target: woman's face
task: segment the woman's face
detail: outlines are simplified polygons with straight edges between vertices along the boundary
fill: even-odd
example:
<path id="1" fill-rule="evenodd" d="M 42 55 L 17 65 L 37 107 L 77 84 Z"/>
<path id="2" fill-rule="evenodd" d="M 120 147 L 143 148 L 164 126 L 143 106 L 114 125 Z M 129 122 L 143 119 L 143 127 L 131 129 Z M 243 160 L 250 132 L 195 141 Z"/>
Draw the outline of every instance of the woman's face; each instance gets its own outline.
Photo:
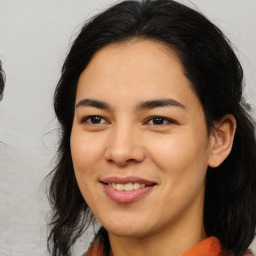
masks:
<path id="1" fill-rule="evenodd" d="M 75 112 L 71 136 L 71 151 L 76 178 L 83 197 L 96 217 L 111 234 L 129 237 L 145 237 L 175 230 L 191 232 L 196 226 L 203 229 L 203 207 L 205 180 L 211 145 L 207 132 L 203 110 L 190 82 L 185 76 L 179 59 L 176 54 L 159 43 L 146 40 L 138 40 L 130 42 L 109 45 L 97 52 L 81 75 L 78 83 Z"/>

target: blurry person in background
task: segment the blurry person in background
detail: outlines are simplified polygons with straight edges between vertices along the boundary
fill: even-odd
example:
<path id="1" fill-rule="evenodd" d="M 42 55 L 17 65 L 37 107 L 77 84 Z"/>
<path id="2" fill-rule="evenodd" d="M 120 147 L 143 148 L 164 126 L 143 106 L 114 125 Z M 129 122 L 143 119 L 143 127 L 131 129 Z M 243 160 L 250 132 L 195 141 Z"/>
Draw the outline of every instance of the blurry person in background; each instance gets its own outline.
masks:
<path id="1" fill-rule="evenodd" d="M 0 60 L 0 100 L 2 100 L 4 87 L 5 80 L 4 73 L 2 69 L 2 64 Z"/>

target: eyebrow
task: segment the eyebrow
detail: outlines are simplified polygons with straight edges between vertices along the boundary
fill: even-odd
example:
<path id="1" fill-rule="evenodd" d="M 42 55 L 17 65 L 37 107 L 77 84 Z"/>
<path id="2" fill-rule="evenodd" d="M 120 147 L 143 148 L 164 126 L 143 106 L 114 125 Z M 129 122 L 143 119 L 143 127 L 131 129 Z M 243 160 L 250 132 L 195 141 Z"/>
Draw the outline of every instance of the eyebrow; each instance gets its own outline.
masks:
<path id="1" fill-rule="evenodd" d="M 145 101 L 138 103 L 136 107 L 136 110 L 139 111 L 147 109 L 151 109 L 161 107 L 167 107 L 171 106 L 178 107 L 184 109 L 186 109 L 186 107 L 181 103 L 173 99 L 165 98 L 161 99 L 157 99 Z M 92 99 L 87 98 L 82 100 L 77 103 L 76 108 L 81 107 L 94 107 L 96 108 L 110 110 L 111 108 L 109 104 L 103 101 Z"/>
<path id="2" fill-rule="evenodd" d="M 167 107 L 172 106 L 184 109 L 186 109 L 186 107 L 181 103 L 173 99 L 165 98 L 162 99 L 150 100 L 143 102 L 139 103 L 136 108 L 138 111 L 146 109 L 151 109 L 159 107 Z"/>
<path id="3" fill-rule="evenodd" d="M 79 101 L 76 106 L 76 108 L 81 107 L 93 107 L 101 109 L 110 109 L 110 108 L 109 104 L 103 101 L 96 100 L 92 99 L 84 99 L 80 101 Z"/>

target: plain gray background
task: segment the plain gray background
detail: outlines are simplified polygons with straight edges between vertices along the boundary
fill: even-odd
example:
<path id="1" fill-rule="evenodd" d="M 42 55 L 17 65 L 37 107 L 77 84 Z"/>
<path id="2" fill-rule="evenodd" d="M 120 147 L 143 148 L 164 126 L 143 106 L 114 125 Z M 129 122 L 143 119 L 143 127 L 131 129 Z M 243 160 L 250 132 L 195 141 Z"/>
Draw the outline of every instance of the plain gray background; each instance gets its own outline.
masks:
<path id="1" fill-rule="evenodd" d="M 6 75 L 6 86 L 3 100 L 0 104 L 0 142 L 0 174 L 0 256 L 17 256 L 48 255 L 46 251 L 46 222 L 49 209 L 45 193 L 45 185 L 44 178 L 53 166 L 58 143 L 58 127 L 53 113 L 52 98 L 54 89 L 60 73 L 61 66 L 72 41 L 85 20 L 115 1 L 91 0 L 0 0 L 0 55 Z M 247 100 L 256 108 L 256 0 L 191 0 L 192 1 L 178 1 L 196 7 L 221 28 L 234 45 L 238 56 L 244 66 L 246 87 L 245 91 Z M 90 238 L 84 237 L 74 251 L 74 255 L 81 255 L 87 246 Z M 252 249 L 256 252 L 256 244 Z"/>

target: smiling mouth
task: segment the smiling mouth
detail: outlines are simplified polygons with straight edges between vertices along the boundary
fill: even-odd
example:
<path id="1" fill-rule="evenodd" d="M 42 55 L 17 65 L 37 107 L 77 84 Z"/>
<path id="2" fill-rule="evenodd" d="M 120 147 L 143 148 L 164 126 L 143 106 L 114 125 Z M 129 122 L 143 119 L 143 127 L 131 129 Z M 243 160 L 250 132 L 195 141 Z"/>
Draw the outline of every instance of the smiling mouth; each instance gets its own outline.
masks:
<path id="1" fill-rule="evenodd" d="M 152 190 L 157 184 L 153 182 L 141 178 L 135 177 L 127 177 L 123 178 L 117 177 L 110 177 L 100 181 L 102 184 L 106 194 L 109 198 L 118 203 L 130 203 L 139 200 L 139 199 L 144 197 L 152 191 Z"/>
<path id="2" fill-rule="evenodd" d="M 146 187 L 146 185 L 142 183 L 137 183 L 137 182 L 135 183 L 128 183 L 124 184 L 116 183 L 107 183 L 108 186 L 115 190 L 120 191 L 129 191 L 138 190 L 138 189 Z"/>

